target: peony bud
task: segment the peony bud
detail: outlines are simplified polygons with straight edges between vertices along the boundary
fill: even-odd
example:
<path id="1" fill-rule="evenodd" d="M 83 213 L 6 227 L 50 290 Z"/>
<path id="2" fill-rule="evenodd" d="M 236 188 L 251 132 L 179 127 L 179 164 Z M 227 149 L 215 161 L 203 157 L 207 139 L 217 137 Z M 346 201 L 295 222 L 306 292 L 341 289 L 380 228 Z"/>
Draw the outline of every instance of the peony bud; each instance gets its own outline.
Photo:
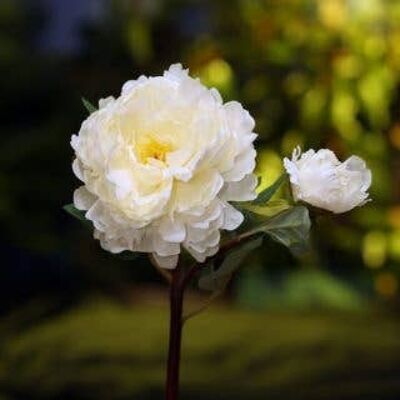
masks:
<path id="1" fill-rule="evenodd" d="M 337 213 L 344 213 L 356 207 L 365 204 L 368 200 L 368 190 L 371 184 L 371 172 L 366 166 L 365 162 L 360 158 L 356 156 L 352 156 L 342 163 L 337 158 L 335 154 L 330 150 L 326 149 L 322 149 L 316 152 L 311 149 L 302 154 L 298 146 L 293 152 L 291 161 L 285 157 L 284 162 L 285 168 L 290 177 L 293 196 L 296 201 L 303 201 L 313 206 Z"/>

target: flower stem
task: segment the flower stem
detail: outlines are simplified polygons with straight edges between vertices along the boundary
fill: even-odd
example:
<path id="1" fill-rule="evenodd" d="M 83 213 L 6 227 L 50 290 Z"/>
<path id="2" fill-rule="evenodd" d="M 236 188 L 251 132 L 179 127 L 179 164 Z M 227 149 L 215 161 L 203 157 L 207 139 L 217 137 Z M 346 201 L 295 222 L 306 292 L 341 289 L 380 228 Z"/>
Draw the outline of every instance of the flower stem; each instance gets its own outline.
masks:
<path id="1" fill-rule="evenodd" d="M 179 375 L 181 344 L 183 320 L 182 318 L 183 310 L 183 298 L 185 287 L 185 283 L 182 266 L 178 265 L 176 269 L 172 273 L 172 279 L 170 287 L 170 328 L 169 345 L 167 367 L 166 392 L 165 400 L 177 400 L 179 392 Z"/>

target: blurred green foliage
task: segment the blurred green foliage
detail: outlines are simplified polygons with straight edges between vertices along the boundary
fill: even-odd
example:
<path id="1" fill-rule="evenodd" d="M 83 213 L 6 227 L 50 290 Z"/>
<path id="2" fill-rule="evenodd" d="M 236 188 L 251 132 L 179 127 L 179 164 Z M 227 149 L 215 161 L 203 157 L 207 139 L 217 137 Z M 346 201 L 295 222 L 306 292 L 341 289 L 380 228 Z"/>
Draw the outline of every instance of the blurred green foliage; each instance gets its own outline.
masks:
<path id="1" fill-rule="evenodd" d="M 387 315 L 372 312 L 363 316 L 339 313 L 281 313 L 265 314 L 235 311 L 231 309 L 217 307 L 191 321 L 185 327 L 182 367 L 182 399 L 245 399 L 250 400 L 273 399 L 304 399 L 311 400 L 334 399 L 366 399 L 395 400 L 400 396 L 399 367 L 400 339 L 398 334 L 400 327 L 398 321 Z M 129 307 L 113 304 L 97 298 L 74 311 L 35 326 L 21 329 L 19 334 L 2 338 L 3 349 L 0 364 L 0 392 L 5 398 L 42 399 L 148 399 L 161 399 L 163 386 L 167 315 L 165 308 L 150 305 Z"/>

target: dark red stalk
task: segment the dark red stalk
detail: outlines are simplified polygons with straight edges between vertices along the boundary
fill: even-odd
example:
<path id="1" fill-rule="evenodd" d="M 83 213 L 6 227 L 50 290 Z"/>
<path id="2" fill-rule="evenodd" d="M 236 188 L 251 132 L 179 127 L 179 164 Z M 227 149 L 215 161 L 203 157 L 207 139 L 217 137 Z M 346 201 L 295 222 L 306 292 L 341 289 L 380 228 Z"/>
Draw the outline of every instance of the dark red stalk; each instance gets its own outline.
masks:
<path id="1" fill-rule="evenodd" d="M 167 370 L 166 387 L 165 400 L 177 400 L 179 395 L 179 378 L 180 362 L 181 346 L 183 322 L 183 304 L 184 292 L 187 286 L 200 270 L 202 264 L 197 263 L 193 264 L 186 272 L 180 262 L 177 267 L 171 274 L 172 278 L 170 284 L 169 301 L 170 299 L 170 326 Z M 234 247 L 240 242 L 247 239 L 249 235 L 243 235 L 233 239 L 221 246 L 220 252 L 214 258 L 220 257 Z"/>
<path id="2" fill-rule="evenodd" d="M 182 266 L 179 264 L 172 274 L 172 279 L 170 287 L 170 328 L 169 345 L 167 367 L 166 392 L 165 400 L 177 400 L 179 393 L 179 381 L 180 359 L 181 348 L 182 328 L 183 322 L 182 318 L 183 310 L 183 298 L 185 287 L 185 281 Z"/>

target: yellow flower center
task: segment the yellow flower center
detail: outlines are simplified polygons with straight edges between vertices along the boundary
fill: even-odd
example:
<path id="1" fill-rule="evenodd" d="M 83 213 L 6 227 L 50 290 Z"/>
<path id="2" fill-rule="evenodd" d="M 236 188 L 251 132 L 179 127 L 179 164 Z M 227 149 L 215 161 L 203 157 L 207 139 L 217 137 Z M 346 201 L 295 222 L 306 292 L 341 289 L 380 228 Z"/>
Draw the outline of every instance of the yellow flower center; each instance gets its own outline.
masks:
<path id="1" fill-rule="evenodd" d="M 149 159 L 153 159 L 158 160 L 164 163 L 166 159 L 166 154 L 172 151 L 172 146 L 170 143 L 161 141 L 154 137 L 149 135 L 147 135 L 141 138 L 140 138 L 137 144 L 136 151 L 138 158 L 141 162 L 145 164 L 149 162 Z"/>

